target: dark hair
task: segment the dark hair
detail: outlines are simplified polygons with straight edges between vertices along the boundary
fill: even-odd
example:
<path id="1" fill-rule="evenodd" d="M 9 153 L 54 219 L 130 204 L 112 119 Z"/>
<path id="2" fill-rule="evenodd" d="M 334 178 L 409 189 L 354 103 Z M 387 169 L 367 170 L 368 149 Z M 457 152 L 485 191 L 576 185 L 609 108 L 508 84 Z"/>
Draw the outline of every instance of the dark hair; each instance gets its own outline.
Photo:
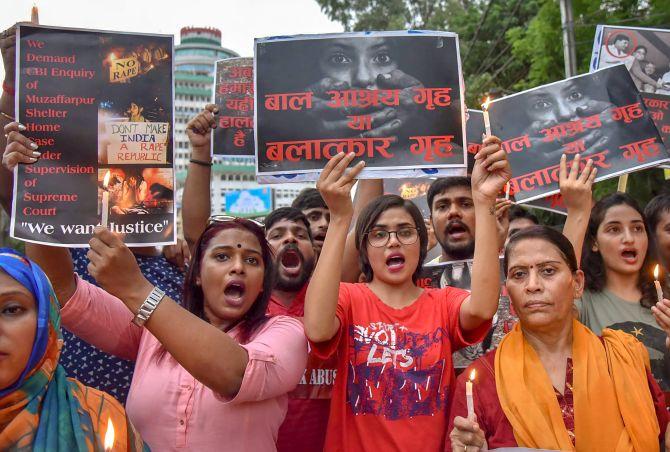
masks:
<path id="1" fill-rule="evenodd" d="M 284 207 L 273 210 L 270 214 L 266 216 L 264 221 L 266 233 L 272 228 L 274 224 L 282 220 L 286 220 L 298 223 L 303 223 L 307 230 L 311 242 L 312 238 L 309 221 L 299 208 L 291 207 Z"/>
<path id="2" fill-rule="evenodd" d="M 304 188 L 293 201 L 291 207 L 303 210 L 315 208 L 328 208 L 320 193 L 316 188 Z"/>
<path id="3" fill-rule="evenodd" d="M 661 221 L 661 215 L 667 212 L 670 212 L 670 193 L 661 193 L 661 194 L 652 198 L 644 209 L 644 215 L 647 220 L 647 224 L 649 225 L 649 235 L 654 235 L 656 232 L 656 228 Z"/>
<path id="4" fill-rule="evenodd" d="M 402 208 L 411 216 L 415 223 L 419 235 L 420 253 L 418 265 L 411 278 L 415 284 L 418 279 L 422 268 L 422 264 L 426 257 L 428 240 L 427 230 L 421 213 L 419 209 L 412 201 L 404 199 L 398 195 L 388 194 L 379 197 L 374 200 L 363 209 L 357 221 L 355 230 L 356 248 L 359 253 L 359 262 L 360 268 L 366 279 L 365 280 L 369 282 L 373 280 L 373 272 L 368 257 L 366 244 L 367 234 L 374 225 L 382 213 L 393 208 Z"/>
<path id="5" fill-rule="evenodd" d="M 257 328 L 267 321 L 266 310 L 272 290 L 274 281 L 274 254 L 265 237 L 263 229 L 249 220 L 237 218 L 229 221 L 213 223 L 207 227 L 194 246 L 194 253 L 192 259 L 192 264 L 185 278 L 183 301 L 184 307 L 190 312 L 203 320 L 207 320 L 204 310 L 204 295 L 201 286 L 196 284 L 196 280 L 200 275 L 202 259 L 210 241 L 222 231 L 230 229 L 238 229 L 250 232 L 256 237 L 261 247 L 263 263 L 265 267 L 262 290 L 259 294 L 251 307 L 240 320 L 241 333 L 240 338 L 240 343 L 246 343 Z"/>
<path id="6" fill-rule="evenodd" d="M 641 305 L 648 308 L 654 305 L 656 300 L 651 274 L 653 245 L 653 236 L 648 232 L 650 231 L 643 212 L 636 201 L 629 194 L 617 192 L 609 195 L 598 201 L 593 208 L 590 218 L 582 252 L 582 268 L 585 274 L 585 289 L 592 292 L 600 292 L 606 287 L 606 274 L 604 262 L 601 253 L 592 249 L 596 241 L 598 228 L 603 221 L 608 210 L 613 207 L 621 205 L 629 206 L 639 213 L 645 225 L 645 232 L 648 238 L 648 248 L 638 278 L 638 287 L 642 293 Z"/>
<path id="7" fill-rule="evenodd" d="M 457 176 L 452 177 L 439 178 L 432 182 L 427 193 L 427 201 L 429 209 L 432 215 L 433 205 L 433 201 L 436 196 L 454 187 L 462 187 L 471 190 L 471 180 L 469 177 Z"/>
<path id="8" fill-rule="evenodd" d="M 643 45 L 640 45 L 636 47 L 633 52 L 634 53 L 638 50 L 643 49 L 647 55 L 648 51 L 647 47 Z"/>
<path id="9" fill-rule="evenodd" d="M 629 42 L 630 42 L 630 38 L 626 35 L 621 33 L 618 33 L 611 42 L 617 43 L 616 42 L 620 40 L 625 40 Z"/>
<path id="10" fill-rule="evenodd" d="M 509 211 L 509 220 L 510 222 L 514 220 L 521 219 L 527 219 L 534 223 L 534 224 L 539 225 L 540 223 L 537 217 L 529 211 L 523 207 L 516 205 L 512 205 Z"/>
<path id="11" fill-rule="evenodd" d="M 532 239 L 537 239 L 545 241 L 556 247 L 573 274 L 578 270 L 578 266 L 574 249 L 571 242 L 561 233 L 549 227 L 538 225 L 518 231 L 511 236 L 505 248 L 504 258 L 503 263 L 505 274 L 508 273 L 510 256 L 515 245 L 520 241 Z"/>

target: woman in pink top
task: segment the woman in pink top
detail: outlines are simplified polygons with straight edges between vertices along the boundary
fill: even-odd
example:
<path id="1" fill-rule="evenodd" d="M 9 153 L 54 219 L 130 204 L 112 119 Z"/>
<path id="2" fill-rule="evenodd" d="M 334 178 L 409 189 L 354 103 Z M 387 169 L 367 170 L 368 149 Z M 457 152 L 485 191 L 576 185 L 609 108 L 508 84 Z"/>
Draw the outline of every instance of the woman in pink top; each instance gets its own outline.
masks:
<path id="1" fill-rule="evenodd" d="M 278 429 L 284 418 L 287 407 L 287 393 L 295 387 L 303 373 L 307 356 L 306 342 L 300 321 L 284 316 L 268 318 L 264 315 L 271 287 L 271 252 L 263 236 L 263 229 L 247 220 L 235 219 L 210 224 L 197 243 L 192 266 L 186 277 L 184 298 L 186 310 L 167 297 L 162 300 L 142 329 L 130 322 L 153 287 L 142 276 L 130 251 L 116 235 L 105 229 L 98 227 L 91 242 L 89 271 L 107 291 L 77 278 L 75 292 L 61 310 L 63 325 L 75 334 L 104 351 L 137 362 L 126 406 L 129 417 L 152 450 L 235 451 L 274 451 Z"/>
<path id="2" fill-rule="evenodd" d="M 130 322 L 154 287 L 142 275 L 131 252 L 117 235 L 99 226 L 90 242 L 89 271 L 104 290 L 73 275 L 72 262 L 67 249 L 27 244 L 27 253 L 44 268 L 61 300 L 68 300 L 61 309 L 62 326 L 104 351 L 136 362 L 126 408 L 129 417 L 151 449 L 157 451 L 274 451 L 278 430 L 287 410 L 287 393 L 296 386 L 303 374 L 307 358 L 307 343 L 300 321 L 286 316 L 267 318 L 265 314 L 272 287 L 273 273 L 272 253 L 261 226 L 244 219 L 213 219 L 195 244 L 191 267 L 185 280 L 184 309 L 168 297 L 163 297 L 142 328 Z M 28 153 L 30 142 L 16 129 L 13 137 L 21 146 L 15 145 L 5 153 Z"/>

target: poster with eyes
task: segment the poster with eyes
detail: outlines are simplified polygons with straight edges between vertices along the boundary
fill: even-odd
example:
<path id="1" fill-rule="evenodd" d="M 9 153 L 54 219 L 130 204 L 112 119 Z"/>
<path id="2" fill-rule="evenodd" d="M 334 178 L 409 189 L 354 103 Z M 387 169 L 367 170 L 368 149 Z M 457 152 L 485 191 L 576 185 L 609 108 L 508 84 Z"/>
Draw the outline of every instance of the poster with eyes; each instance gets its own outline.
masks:
<path id="1" fill-rule="evenodd" d="M 625 64 L 619 64 L 495 100 L 491 104 L 489 109 L 492 133 L 501 138 L 503 149 L 507 152 L 513 175 L 510 181 L 510 193 L 521 203 L 547 197 L 559 192 L 559 164 L 561 155 L 567 154 L 569 158 L 578 153 L 584 157 L 581 164 L 585 165 L 589 158 L 598 169 L 596 182 L 668 162 L 670 156 Z"/>
<path id="2" fill-rule="evenodd" d="M 385 177 L 411 177 L 411 171 L 427 169 L 423 177 L 434 175 L 436 170 L 454 170 L 439 175 L 463 174 L 466 168 L 463 90 L 457 35 L 445 32 L 376 32 L 267 38 L 257 39 L 255 43 L 255 118 L 257 175 L 259 179 L 270 176 L 292 175 L 300 180 L 315 180 L 329 159 L 341 152 L 357 154 L 355 161 L 364 160 L 367 164 L 361 178 L 378 178 L 383 170 Z"/>

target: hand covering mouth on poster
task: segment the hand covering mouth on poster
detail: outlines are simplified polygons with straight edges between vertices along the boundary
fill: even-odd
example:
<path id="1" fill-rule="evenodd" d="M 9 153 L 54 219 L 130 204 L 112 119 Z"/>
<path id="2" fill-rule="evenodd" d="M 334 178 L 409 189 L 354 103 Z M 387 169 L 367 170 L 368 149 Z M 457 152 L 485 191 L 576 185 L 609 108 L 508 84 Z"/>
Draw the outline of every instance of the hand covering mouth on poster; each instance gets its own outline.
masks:
<path id="1" fill-rule="evenodd" d="M 302 180 L 316 178 L 325 161 L 340 152 L 353 152 L 367 163 L 362 177 L 381 177 L 380 170 L 391 177 L 422 176 L 421 170 L 452 170 L 450 174 L 462 174 L 465 168 L 464 147 L 463 102 L 457 36 L 441 32 L 378 32 L 270 38 L 256 40 L 256 146 L 258 178 L 265 181 L 268 176 L 294 176 Z M 411 171 L 401 175 L 396 170 Z"/>
<path id="2" fill-rule="evenodd" d="M 597 181 L 614 177 L 664 163 L 669 157 L 660 136 L 626 67 L 622 64 L 532 89 L 493 101 L 489 109 L 493 134 L 501 137 L 503 150 L 507 152 L 513 174 L 509 188 L 519 203 L 546 197 L 559 191 L 558 178 L 560 156 L 580 153 L 584 166 L 589 158 L 598 169 Z"/>

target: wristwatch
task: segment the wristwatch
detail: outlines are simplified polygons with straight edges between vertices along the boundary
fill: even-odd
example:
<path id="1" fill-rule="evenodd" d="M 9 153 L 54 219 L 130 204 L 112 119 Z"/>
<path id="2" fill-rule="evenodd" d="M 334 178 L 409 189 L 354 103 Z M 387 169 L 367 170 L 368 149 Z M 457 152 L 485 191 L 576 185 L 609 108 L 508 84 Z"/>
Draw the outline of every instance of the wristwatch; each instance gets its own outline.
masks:
<path id="1" fill-rule="evenodd" d="M 132 322 L 139 327 L 143 327 L 146 322 L 152 314 L 158 305 L 162 300 L 165 296 L 165 292 L 159 288 L 155 286 L 140 307 Z"/>

